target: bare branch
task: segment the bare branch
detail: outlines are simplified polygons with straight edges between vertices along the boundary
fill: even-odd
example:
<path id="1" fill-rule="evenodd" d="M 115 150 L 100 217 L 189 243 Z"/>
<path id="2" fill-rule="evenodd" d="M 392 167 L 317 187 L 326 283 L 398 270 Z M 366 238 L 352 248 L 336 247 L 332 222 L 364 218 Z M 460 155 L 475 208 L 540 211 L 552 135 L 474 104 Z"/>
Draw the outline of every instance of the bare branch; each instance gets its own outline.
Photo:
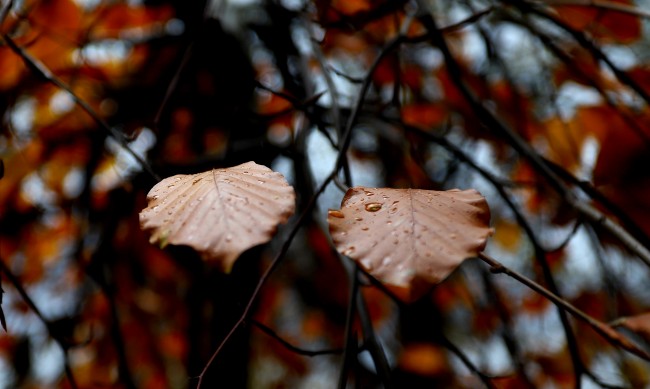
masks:
<path id="1" fill-rule="evenodd" d="M 341 354 L 344 350 L 341 348 L 318 350 L 306 350 L 302 348 L 296 346 L 284 339 L 279 335 L 272 329 L 264 324 L 254 319 L 249 321 L 256 327 L 269 336 L 277 341 L 290 351 L 294 352 L 298 354 L 307 356 L 311 357 L 315 356 L 335 354 Z"/>
<path id="2" fill-rule="evenodd" d="M 27 67 L 38 76 L 67 92 L 76 104 L 89 114 L 98 125 L 117 141 L 120 146 L 129 153 L 142 168 L 157 181 L 162 180 L 153 170 L 151 166 L 141 157 L 131 149 L 122 133 L 119 132 L 108 124 L 88 103 L 75 94 L 71 87 L 57 77 L 41 62 L 29 55 L 26 50 L 15 43 L 12 38 L 5 34 L 1 34 L 0 36 L 11 50 L 21 58 Z"/>
<path id="3" fill-rule="evenodd" d="M 498 261 L 483 253 L 479 253 L 479 258 L 492 267 L 492 273 L 503 273 L 522 283 L 548 299 L 556 305 L 570 314 L 589 325 L 604 338 L 614 345 L 620 347 L 641 358 L 650 361 L 650 354 L 635 344 L 622 334 L 618 332 L 611 326 L 590 316 L 534 281 L 519 273 L 506 267 Z"/>
<path id="4" fill-rule="evenodd" d="M 602 227 L 613 235 L 633 253 L 639 257 L 646 265 L 650 266 L 650 250 L 643 245 L 624 229 L 609 218 L 604 214 L 585 202 L 578 199 L 551 168 L 547 165 L 538 153 L 519 135 L 503 123 L 478 100 L 464 82 L 462 78 L 460 67 L 451 53 L 443 35 L 437 27 L 433 17 L 424 11 L 426 9 L 424 4 L 420 4 L 421 12 L 418 17 L 426 28 L 432 41 L 442 52 L 453 83 L 459 89 L 478 117 L 487 128 L 495 131 L 507 139 L 513 148 L 529 161 L 536 171 L 546 178 L 550 186 L 563 197 L 568 204 L 582 214 L 586 220 Z"/>

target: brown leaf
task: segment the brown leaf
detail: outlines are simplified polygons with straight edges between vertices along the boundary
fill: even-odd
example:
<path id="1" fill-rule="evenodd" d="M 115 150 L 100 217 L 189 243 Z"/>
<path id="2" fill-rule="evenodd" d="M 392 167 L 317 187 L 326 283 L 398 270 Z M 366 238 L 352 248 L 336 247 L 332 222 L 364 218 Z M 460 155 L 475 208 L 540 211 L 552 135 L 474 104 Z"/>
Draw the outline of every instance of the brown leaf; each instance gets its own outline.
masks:
<path id="1" fill-rule="evenodd" d="M 245 250 L 270 240 L 279 224 L 284 223 L 293 214 L 295 207 L 295 194 L 282 175 L 254 162 L 248 162 L 234 167 L 223 169 L 216 169 L 193 175 L 178 175 L 167 178 L 154 186 L 147 195 L 148 205 L 140 214 L 140 225 L 143 230 L 152 230 L 150 243 L 159 242 L 162 247 L 168 244 L 187 245 L 197 250 L 204 259 L 216 261 L 223 271 L 229 272 L 238 256 Z"/>
<path id="2" fill-rule="evenodd" d="M 444 192 L 412 189 L 397 189 L 356 187 L 348 190 L 342 202 L 341 210 L 329 210 L 328 220 L 332 239 L 338 251 L 354 260 L 367 271 L 394 291 L 398 296 L 406 301 L 413 301 L 420 297 L 434 284 L 441 282 L 465 259 L 476 255 L 485 247 L 487 238 L 494 232 L 489 226 L 490 212 L 485 199 L 475 190 L 460 191 L 456 189 Z"/>

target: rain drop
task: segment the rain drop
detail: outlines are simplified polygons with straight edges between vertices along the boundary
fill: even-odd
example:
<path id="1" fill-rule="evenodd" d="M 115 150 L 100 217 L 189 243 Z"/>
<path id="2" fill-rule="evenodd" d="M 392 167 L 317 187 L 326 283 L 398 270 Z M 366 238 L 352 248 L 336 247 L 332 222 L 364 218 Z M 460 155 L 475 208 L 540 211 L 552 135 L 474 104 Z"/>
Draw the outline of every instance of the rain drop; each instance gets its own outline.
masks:
<path id="1" fill-rule="evenodd" d="M 152 210 L 155 212 L 158 212 L 160 207 L 158 206 L 154 206 Z"/>
<path id="2" fill-rule="evenodd" d="M 341 211 L 335 210 L 329 210 L 328 212 L 328 216 L 334 217 L 337 218 L 343 218 L 345 217 L 343 213 Z"/>
<path id="3" fill-rule="evenodd" d="M 369 203 L 365 205 L 365 210 L 369 212 L 375 212 L 379 211 L 382 207 L 382 204 L 380 203 Z"/>
<path id="4" fill-rule="evenodd" d="M 391 264 L 392 260 L 393 259 L 389 256 L 385 257 L 384 258 L 382 261 L 382 266 L 387 266 Z"/>
<path id="5" fill-rule="evenodd" d="M 355 221 L 361 221 L 364 219 L 360 217 L 355 217 Z"/>
<path id="6" fill-rule="evenodd" d="M 262 180 L 258 180 L 256 181 L 260 184 L 264 184 L 266 182 Z"/>
<path id="7" fill-rule="evenodd" d="M 366 196 L 370 196 L 374 195 L 374 193 L 369 191 L 365 191 Z"/>
<path id="8" fill-rule="evenodd" d="M 369 227 L 365 226 L 361 228 L 363 231 L 368 231 L 369 229 Z"/>
<path id="9" fill-rule="evenodd" d="M 455 240 L 457 237 L 457 235 L 453 233 L 449 235 L 449 238 L 453 240 Z"/>
<path id="10" fill-rule="evenodd" d="M 350 247 L 343 251 L 343 254 L 347 256 L 351 255 L 355 250 L 355 248 L 354 246 L 350 246 Z"/>
<path id="11" fill-rule="evenodd" d="M 227 234 L 225 238 L 226 242 L 231 242 L 233 237 L 232 236 L 231 234 Z"/>

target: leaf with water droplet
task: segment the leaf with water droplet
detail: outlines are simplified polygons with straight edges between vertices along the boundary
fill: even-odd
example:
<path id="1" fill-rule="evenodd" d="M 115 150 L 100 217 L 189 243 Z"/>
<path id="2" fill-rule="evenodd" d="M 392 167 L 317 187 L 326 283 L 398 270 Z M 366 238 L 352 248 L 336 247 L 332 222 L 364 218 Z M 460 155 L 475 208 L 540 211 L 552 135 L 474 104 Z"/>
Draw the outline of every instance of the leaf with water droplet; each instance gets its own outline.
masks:
<path id="1" fill-rule="evenodd" d="M 295 210 L 295 194 L 293 189 L 286 181 L 282 175 L 254 162 L 250 162 L 237 166 L 224 169 L 216 169 L 192 175 L 179 175 L 167 178 L 153 187 L 147 196 L 148 207 L 140 212 L 140 227 L 151 232 L 150 242 L 157 242 L 163 247 L 168 244 L 190 246 L 199 252 L 204 259 L 215 262 L 224 272 L 229 272 L 236 260 L 243 251 L 268 241 L 273 237 L 279 224 L 286 222 Z"/>
<path id="2" fill-rule="evenodd" d="M 413 301 L 424 295 L 433 285 L 442 281 L 467 258 L 475 256 L 484 249 L 488 237 L 494 232 L 489 226 L 490 213 L 486 200 L 475 190 L 434 191 L 410 189 L 367 188 L 358 187 L 349 189 L 342 201 L 341 210 L 330 210 L 328 214 L 330 233 L 338 251 L 351 258 L 405 301 Z"/>

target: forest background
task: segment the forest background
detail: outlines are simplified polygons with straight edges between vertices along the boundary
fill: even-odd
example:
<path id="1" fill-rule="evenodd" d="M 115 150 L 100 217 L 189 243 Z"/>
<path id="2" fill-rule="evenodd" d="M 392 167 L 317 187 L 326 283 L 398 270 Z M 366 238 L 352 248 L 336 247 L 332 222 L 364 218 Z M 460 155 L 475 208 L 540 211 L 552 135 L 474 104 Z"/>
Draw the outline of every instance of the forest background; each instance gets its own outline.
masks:
<path id="1" fill-rule="evenodd" d="M 0 4 L 0 168 L 0 264 L 2 287 L 0 350 L 0 388 L 154 388 L 215 387 L 290 388 L 296 387 L 595 388 L 638 388 L 650 386 L 650 151 L 650 50 L 648 2 L 595 0 L 319 1 L 3 0 Z M 485 246 L 438 284 L 405 301 L 383 280 L 333 242 L 328 229 L 346 191 L 352 186 L 422 190 L 477 189 L 488 201 L 494 234 Z M 280 226 L 271 242 L 243 251 L 230 271 L 188 247 L 154 245 L 140 228 L 139 213 L 147 207 L 147 192 L 163 178 L 232 167 L 250 160 L 281 173 L 295 190 L 296 214 Z M 396 251 L 393 259 L 408 265 L 409 252 Z M 233 215 L 244 220 L 264 208 Z M 391 239 L 390 231 L 373 239 Z"/>

